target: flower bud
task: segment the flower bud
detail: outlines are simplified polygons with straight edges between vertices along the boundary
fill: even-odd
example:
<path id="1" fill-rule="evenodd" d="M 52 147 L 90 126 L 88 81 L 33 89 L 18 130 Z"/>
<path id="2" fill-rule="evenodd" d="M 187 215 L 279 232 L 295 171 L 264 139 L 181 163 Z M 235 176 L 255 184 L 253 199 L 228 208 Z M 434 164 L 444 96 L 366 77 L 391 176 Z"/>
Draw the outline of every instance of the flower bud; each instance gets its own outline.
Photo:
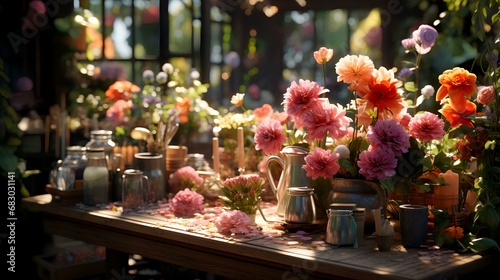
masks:
<path id="1" fill-rule="evenodd" d="M 487 105 L 492 102 L 495 98 L 495 92 L 493 86 L 482 86 L 484 87 L 480 87 L 478 92 L 477 95 L 477 102 L 484 105 Z"/>

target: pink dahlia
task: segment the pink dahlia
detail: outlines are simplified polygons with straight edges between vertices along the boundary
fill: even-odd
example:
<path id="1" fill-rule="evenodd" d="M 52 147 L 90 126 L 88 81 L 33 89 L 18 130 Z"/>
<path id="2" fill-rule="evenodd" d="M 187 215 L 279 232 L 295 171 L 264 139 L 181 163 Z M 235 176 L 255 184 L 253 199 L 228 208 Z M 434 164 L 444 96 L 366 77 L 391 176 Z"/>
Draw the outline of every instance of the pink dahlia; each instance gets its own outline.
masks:
<path id="1" fill-rule="evenodd" d="M 217 217 L 215 221 L 215 225 L 217 228 L 218 232 L 225 233 L 247 233 L 251 232 L 254 228 L 252 224 L 251 218 L 246 214 L 238 210 L 234 210 L 228 211 L 222 213 Z"/>
<path id="2" fill-rule="evenodd" d="M 306 172 L 306 175 L 313 179 L 317 179 L 319 177 L 327 178 L 331 178 L 339 171 L 340 167 L 337 161 L 339 157 L 339 154 L 331 152 L 330 150 L 326 150 L 317 147 L 312 150 L 305 158 L 306 164 L 302 166 Z"/>
<path id="3" fill-rule="evenodd" d="M 318 97 L 323 93 L 327 91 L 323 87 L 319 86 L 316 82 L 307 80 L 300 79 L 298 85 L 294 80 L 284 95 L 284 101 L 283 101 L 285 112 L 294 120 L 298 117 L 300 120 L 301 115 L 313 105 L 316 102 Z"/>
<path id="4" fill-rule="evenodd" d="M 187 188 L 192 189 L 197 187 L 203 183 L 203 179 L 193 167 L 189 166 L 185 166 L 178 169 L 173 173 L 170 176 L 168 181 L 170 190 L 169 192 L 174 193 L 178 192 L 180 190 Z"/>
<path id="5" fill-rule="evenodd" d="M 409 113 L 406 113 L 402 114 L 400 121 L 400 124 L 406 129 L 408 129 L 408 126 L 412 118 L 412 117 Z"/>
<path id="6" fill-rule="evenodd" d="M 383 180 L 396 174 L 395 169 L 397 165 L 397 160 L 392 154 L 388 153 L 383 149 L 378 149 L 372 146 L 367 150 L 363 151 L 359 156 L 359 160 L 357 162 L 359 169 L 359 173 L 363 175 L 366 179 L 371 180 Z"/>
<path id="7" fill-rule="evenodd" d="M 132 108 L 132 102 L 124 100 L 117 100 L 112 106 L 107 109 L 106 114 L 106 118 L 111 122 L 116 125 L 122 125 L 128 122 L 129 118 L 126 116 L 126 112 Z"/>
<path id="8" fill-rule="evenodd" d="M 202 195 L 190 190 L 186 188 L 185 190 L 182 190 L 177 193 L 172 200 L 170 207 L 174 214 L 180 216 L 192 216 L 196 213 L 202 213 L 204 210 L 204 198 Z"/>
<path id="9" fill-rule="evenodd" d="M 339 139 L 349 134 L 348 133 L 349 124 L 352 120 L 345 116 L 346 112 L 341 105 L 337 106 L 328 102 L 328 99 L 318 99 L 321 101 L 311 107 L 309 111 L 306 112 L 302 115 L 303 119 L 302 124 L 306 129 L 309 137 L 314 140 L 323 140 L 327 132 L 329 132 L 330 137 L 334 139 Z"/>
<path id="10" fill-rule="evenodd" d="M 444 121 L 435 114 L 428 112 L 424 112 L 426 113 L 418 114 L 413 117 L 408 126 L 409 128 L 410 135 L 421 141 L 428 142 L 432 140 L 442 139 L 445 133 L 444 128 Z"/>
<path id="11" fill-rule="evenodd" d="M 374 126 L 370 126 L 368 130 L 366 138 L 370 141 L 371 145 L 383 150 L 392 156 L 399 156 L 408 151 L 408 149 L 410 146 L 409 136 L 404 129 L 403 126 L 392 119 L 393 120 L 378 120 Z"/>
<path id="12" fill-rule="evenodd" d="M 254 137 L 255 143 L 256 143 L 255 148 L 257 151 L 262 149 L 265 154 L 278 154 L 286 140 L 286 136 L 283 132 L 284 128 L 278 120 L 272 119 L 265 119 L 261 124 L 257 126 Z"/>

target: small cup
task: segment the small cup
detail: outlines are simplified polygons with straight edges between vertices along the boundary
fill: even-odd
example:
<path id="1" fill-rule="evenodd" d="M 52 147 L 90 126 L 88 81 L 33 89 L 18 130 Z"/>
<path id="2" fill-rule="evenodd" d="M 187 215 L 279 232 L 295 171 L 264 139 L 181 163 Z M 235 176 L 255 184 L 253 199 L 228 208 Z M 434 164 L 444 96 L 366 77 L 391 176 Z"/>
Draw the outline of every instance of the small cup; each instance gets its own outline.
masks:
<path id="1" fill-rule="evenodd" d="M 379 251 L 383 252 L 392 250 L 391 249 L 391 248 L 393 241 L 393 234 L 389 235 L 376 235 L 376 243 Z"/>

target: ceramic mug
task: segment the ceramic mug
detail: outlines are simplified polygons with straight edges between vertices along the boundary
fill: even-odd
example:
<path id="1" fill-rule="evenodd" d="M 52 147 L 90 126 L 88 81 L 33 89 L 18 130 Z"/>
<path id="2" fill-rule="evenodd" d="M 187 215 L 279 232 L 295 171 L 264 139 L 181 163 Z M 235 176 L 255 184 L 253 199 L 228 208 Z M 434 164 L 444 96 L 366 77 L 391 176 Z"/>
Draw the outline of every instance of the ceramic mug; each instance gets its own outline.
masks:
<path id="1" fill-rule="evenodd" d="M 423 205 L 408 204 L 404 204 L 399 206 L 400 212 L 400 223 L 401 239 L 403 247 L 413 248 L 417 248 L 426 243 L 427 238 L 428 224 L 428 207 Z"/>

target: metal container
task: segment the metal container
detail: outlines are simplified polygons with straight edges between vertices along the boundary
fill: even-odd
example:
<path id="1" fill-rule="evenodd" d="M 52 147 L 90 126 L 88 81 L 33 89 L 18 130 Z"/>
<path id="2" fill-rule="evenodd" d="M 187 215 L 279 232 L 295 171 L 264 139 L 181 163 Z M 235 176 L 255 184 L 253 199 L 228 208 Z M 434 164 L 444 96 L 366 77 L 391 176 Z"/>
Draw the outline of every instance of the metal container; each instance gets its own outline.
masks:
<path id="1" fill-rule="evenodd" d="M 357 248 L 357 226 L 355 218 L 353 216 L 353 210 L 342 210 L 328 209 L 328 218 L 329 216 L 327 227 L 326 238 L 325 242 L 330 244 L 337 245 L 351 245 L 355 244 Z"/>
<path id="2" fill-rule="evenodd" d="M 289 223 L 312 224 L 316 222 L 317 215 L 316 214 L 316 205 L 317 203 L 314 198 L 314 189 L 305 187 L 296 187 L 292 188 L 288 188 L 288 192 L 290 196 L 284 215 L 285 222 Z"/>

